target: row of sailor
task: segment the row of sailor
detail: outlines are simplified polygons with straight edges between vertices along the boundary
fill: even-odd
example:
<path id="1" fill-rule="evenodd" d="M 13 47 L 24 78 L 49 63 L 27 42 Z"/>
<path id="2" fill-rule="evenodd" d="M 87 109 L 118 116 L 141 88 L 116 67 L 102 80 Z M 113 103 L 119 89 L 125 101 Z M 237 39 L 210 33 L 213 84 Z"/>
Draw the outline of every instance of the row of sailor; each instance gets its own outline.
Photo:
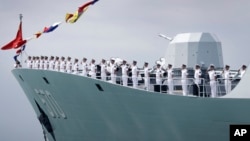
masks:
<path id="1" fill-rule="evenodd" d="M 31 58 L 29 55 L 27 62 L 26 61 L 28 68 L 51 70 L 53 70 L 70 73 L 77 74 L 79 73 L 79 66 L 78 59 L 75 59 L 73 65 L 71 62 L 71 57 L 68 57 L 66 62 L 64 57 L 58 58 L 60 57 L 55 57 L 51 56 L 49 60 L 47 56 L 35 57 Z M 133 87 L 137 89 L 138 81 L 138 74 L 139 74 L 136 61 L 133 61 L 132 66 L 128 65 L 124 59 L 120 66 L 122 69 L 122 81 L 124 86 L 128 86 L 128 73 L 129 67 L 132 71 L 132 77 Z M 173 65 L 169 64 L 167 70 L 164 70 L 160 64 L 157 64 L 156 69 L 156 84 L 161 85 L 162 83 L 162 70 L 167 71 L 168 75 L 167 82 L 170 94 L 173 94 L 173 73 L 172 66 Z M 83 58 L 81 63 L 82 71 L 81 75 L 85 76 L 89 73 L 92 78 L 96 78 L 96 68 L 95 61 L 96 60 L 92 59 L 88 67 L 87 59 Z M 211 97 L 216 97 L 216 76 L 214 68 L 214 65 L 211 65 L 208 70 L 208 73 L 210 81 L 211 93 Z M 231 84 L 229 70 L 230 66 L 226 65 L 222 73 L 224 77 L 226 94 L 231 91 Z M 184 65 L 183 63 L 181 73 L 181 81 L 183 93 L 184 96 L 187 95 L 187 75 L 188 75 L 185 63 Z M 116 84 L 116 74 L 117 64 L 115 64 L 115 60 L 111 59 L 109 64 L 111 77 L 111 82 Z M 146 61 L 144 67 L 144 73 L 145 89 L 149 91 L 150 85 L 150 80 L 149 76 L 150 74 L 150 70 Z M 200 66 L 196 64 L 195 69 L 194 78 L 194 82 L 197 86 L 201 84 L 201 73 Z M 107 75 L 107 62 L 103 58 L 100 64 L 101 68 L 101 79 L 106 81 Z M 241 77 L 247 68 L 244 64 L 239 71 Z"/>

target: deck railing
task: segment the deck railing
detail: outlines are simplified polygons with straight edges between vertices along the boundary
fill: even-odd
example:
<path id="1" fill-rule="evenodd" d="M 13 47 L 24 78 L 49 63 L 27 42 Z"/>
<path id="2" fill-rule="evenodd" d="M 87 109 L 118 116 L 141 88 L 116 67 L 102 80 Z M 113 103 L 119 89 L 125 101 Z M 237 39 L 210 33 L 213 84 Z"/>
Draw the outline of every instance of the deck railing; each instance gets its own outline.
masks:
<path id="1" fill-rule="evenodd" d="M 186 82 L 187 92 L 186 96 L 208 97 L 212 96 L 211 95 L 211 89 L 210 84 L 208 79 L 200 78 L 202 83 L 198 85 L 194 83 L 194 78 L 186 78 Z M 161 84 L 156 84 L 156 78 L 154 77 L 149 77 L 149 83 L 148 88 L 145 87 L 145 83 L 144 78 L 139 75 L 137 79 L 138 79 L 138 84 L 135 89 L 139 89 L 147 91 L 157 92 L 162 93 L 166 93 L 170 94 L 169 91 L 169 86 L 165 77 L 161 78 L 162 82 Z M 216 81 L 216 97 L 219 97 L 227 94 L 226 87 L 229 92 L 233 89 L 235 88 L 239 81 L 240 80 L 229 80 L 226 82 L 235 82 L 230 85 L 231 86 L 226 86 L 225 83 L 225 79 L 219 78 Z M 183 95 L 182 83 L 181 82 L 182 79 L 180 77 L 178 78 L 173 78 L 173 93 L 171 94 L 179 95 Z M 115 79 L 115 84 L 122 85 L 123 85 L 122 78 L 122 76 L 116 76 Z M 133 84 L 132 77 L 128 77 L 127 80 L 128 80 L 127 85 L 129 87 L 133 87 Z M 107 75 L 106 80 L 102 80 L 101 80 L 101 78 L 102 77 L 97 75 L 96 79 L 100 79 L 102 82 L 103 81 L 107 81 L 111 83 L 111 77 Z M 78 75 L 82 76 L 82 75 L 81 71 L 77 72 L 78 73 L 71 72 L 71 74 Z M 88 75 L 87 75 L 86 77 L 92 77 Z M 60 71 L 63 73 L 67 73 L 68 72 L 64 72 Z M 51 70 L 54 71 L 58 71 L 56 70 Z"/>

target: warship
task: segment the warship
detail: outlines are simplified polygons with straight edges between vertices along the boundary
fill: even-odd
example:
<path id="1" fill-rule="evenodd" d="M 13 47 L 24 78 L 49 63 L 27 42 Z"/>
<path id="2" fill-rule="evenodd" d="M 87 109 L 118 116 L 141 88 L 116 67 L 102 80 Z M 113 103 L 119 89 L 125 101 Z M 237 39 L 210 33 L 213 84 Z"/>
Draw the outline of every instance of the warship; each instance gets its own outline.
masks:
<path id="1" fill-rule="evenodd" d="M 197 33 L 184 33 L 178 34 L 170 40 L 164 59 L 164 64 L 172 64 L 174 68 L 174 94 L 168 94 L 168 86 L 164 83 L 160 86 L 155 84 L 153 70 L 150 81 L 150 90 L 144 90 L 143 73 L 141 75 L 137 89 L 130 86 L 123 86 L 119 74 L 117 77 L 117 83 L 112 83 L 96 78 L 86 77 L 81 75 L 51 70 L 23 68 L 16 68 L 12 70 L 12 73 L 22 88 L 33 108 L 44 131 L 45 140 L 54 141 L 202 141 L 228 141 L 230 136 L 229 129 L 232 124 L 250 124 L 250 112 L 247 107 L 250 107 L 250 92 L 248 87 L 250 79 L 250 73 L 248 69 L 242 78 L 237 78 L 237 72 L 235 72 L 233 84 L 231 92 L 226 94 L 224 89 L 223 78 L 217 80 L 217 97 L 213 98 L 210 97 L 210 86 L 205 74 L 205 69 L 211 64 L 216 65 L 216 70 L 220 70 L 224 67 L 221 43 L 215 35 L 210 33 L 201 32 Z M 198 96 L 193 94 L 193 87 L 194 83 L 193 76 L 194 71 L 193 67 L 197 64 L 200 64 L 204 74 L 201 89 Z M 188 95 L 184 97 L 181 93 L 180 81 L 180 65 L 186 64 L 189 72 Z"/>

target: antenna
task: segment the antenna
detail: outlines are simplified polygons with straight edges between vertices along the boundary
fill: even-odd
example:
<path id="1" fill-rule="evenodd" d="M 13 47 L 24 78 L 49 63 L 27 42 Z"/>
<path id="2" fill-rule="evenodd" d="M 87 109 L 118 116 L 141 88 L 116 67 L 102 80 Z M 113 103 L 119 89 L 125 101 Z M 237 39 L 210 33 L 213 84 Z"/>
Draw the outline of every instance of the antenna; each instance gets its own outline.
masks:
<path id="1" fill-rule="evenodd" d="M 166 35 L 162 34 L 158 34 L 158 36 L 170 41 L 174 40 L 172 39 L 174 38 L 168 37 Z"/>
<path id="2" fill-rule="evenodd" d="M 21 14 L 19 14 L 19 18 L 21 22 L 22 21 L 23 15 Z"/>

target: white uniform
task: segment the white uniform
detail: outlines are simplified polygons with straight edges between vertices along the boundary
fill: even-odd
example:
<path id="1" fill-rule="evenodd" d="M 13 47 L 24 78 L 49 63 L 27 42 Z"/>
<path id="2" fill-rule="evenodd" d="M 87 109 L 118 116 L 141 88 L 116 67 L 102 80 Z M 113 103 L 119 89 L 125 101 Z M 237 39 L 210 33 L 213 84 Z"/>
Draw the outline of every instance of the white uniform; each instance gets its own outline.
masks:
<path id="1" fill-rule="evenodd" d="M 86 62 L 82 62 L 82 74 L 83 76 L 87 76 L 87 70 L 88 66 Z"/>
<path id="2" fill-rule="evenodd" d="M 167 71 L 168 75 L 168 78 L 167 83 L 168 81 L 169 94 L 173 94 L 173 79 L 172 75 L 173 75 L 172 69 L 168 69 Z"/>
<path id="3" fill-rule="evenodd" d="M 40 60 L 40 69 L 44 69 L 44 60 L 42 60 L 44 59 Z"/>
<path id="4" fill-rule="evenodd" d="M 55 61 L 55 66 L 54 70 L 59 71 L 60 69 L 60 62 L 59 61 Z"/>
<path id="5" fill-rule="evenodd" d="M 241 69 L 240 68 L 240 73 L 239 77 L 242 78 L 245 72 L 245 70 Z"/>
<path id="6" fill-rule="evenodd" d="M 157 68 L 156 73 L 156 84 L 158 85 L 162 85 L 162 81 L 161 77 L 162 73 L 160 68 Z"/>
<path id="7" fill-rule="evenodd" d="M 225 80 L 224 81 L 226 94 L 230 93 L 231 91 L 231 84 L 230 75 L 230 71 L 228 70 L 224 70 L 224 78 Z"/>
<path id="8" fill-rule="evenodd" d="M 55 62 L 52 60 L 50 60 L 49 63 L 49 70 L 54 70 Z"/>
<path id="9" fill-rule="evenodd" d="M 31 70 L 32 66 L 32 61 L 31 60 L 27 60 L 27 68 L 30 68 Z"/>
<path id="10" fill-rule="evenodd" d="M 34 67 L 35 65 L 35 69 L 39 69 L 39 63 L 40 65 L 39 60 L 36 60 L 35 63 Z"/>
<path id="11" fill-rule="evenodd" d="M 195 79 L 194 83 L 197 85 L 201 84 L 201 78 L 200 80 L 201 74 L 201 70 L 200 69 L 196 69 L 195 71 L 194 78 Z"/>
<path id="12" fill-rule="evenodd" d="M 116 65 L 115 64 L 111 64 L 110 69 L 111 73 L 110 71 L 111 75 L 111 81 L 112 83 L 116 83 L 116 73 L 115 75 Z"/>
<path id="13" fill-rule="evenodd" d="M 186 96 L 188 92 L 187 89 L 187 78 L 188 72 L 187 74 L 187 69 L 182 69 L 181 72 L 182 73 L 181 76 L 182 80 L 181 81 L 182 85 L 183 95 Z"/>
<path id="14" fill-rule="evenodd" d="M 212 98 L 216 97 L 216 86 L 217 88 L 216 83 L 215 76 L 215 72 L 216 71 L 212 70 L 208 72 L 210 81 L 211 92 L 211 96 Z"/>
<path id="15" fill-rule="evenodd" d="M 144 74 L 145 88 L 148 92 L 150 88 L 150 82 L 149 73 L 149 69 L 150 68 L 146 67 L 144 69 Z"/>
<path id="16" fill-rule="evenodd" d="M 137 88 L 138 82 L 138 78 L 137 74 L 138 76 L 138 71 L 137 66 L 132 66 L 132 75 L 133 87 L 136 88 Z"/>
<path id="17" fill-rule="evenodd" d="M 68 73 L 72 73 L 72 65 L 71 61 L 67 61 L 66 66 L 66 70 Z"/>
<path id="18" fill-rule="evenodd" d="M 65 68 L 65 61 L 61 61 L 60 64 L 60 70 L 61 72 L 65 72 L 66 71 Z"/>
<path id="19" fill-rule="evenodd" d="M 123 86 L 127 86 L 128 78 L 128 77 L 127 73 L 128 69 L 127 65 L 123 65 L 121 66 L 122 70 L 122 76 Z"/>
<path id="20" fill-rule="evenodd" d="M 106 64 L 102 63 L 101 64 L 101 79 L 104 81 L 106 81 L 107 75 L 106 77 L 106 73 L 107 67 L 106 69 Z"/>
<path id="21" fill-rule="evenodd" d="M 48 70 L 49 68 L 49 61 L 48 60 L 44 60 L 44 70 Z"/>
<path id="22" fill-rule="evenodd" d="M 90 67 L 90 72 L 91 78 L 96 78 L 96 65 L 95 64 L 91 64 Z"/>
<path id="23" fill-rule="evenodd" d="M 73 74 L 78 74 L 79 66 L 79 64 L 78 63 L 74 63 L 73 68 Z"/>

